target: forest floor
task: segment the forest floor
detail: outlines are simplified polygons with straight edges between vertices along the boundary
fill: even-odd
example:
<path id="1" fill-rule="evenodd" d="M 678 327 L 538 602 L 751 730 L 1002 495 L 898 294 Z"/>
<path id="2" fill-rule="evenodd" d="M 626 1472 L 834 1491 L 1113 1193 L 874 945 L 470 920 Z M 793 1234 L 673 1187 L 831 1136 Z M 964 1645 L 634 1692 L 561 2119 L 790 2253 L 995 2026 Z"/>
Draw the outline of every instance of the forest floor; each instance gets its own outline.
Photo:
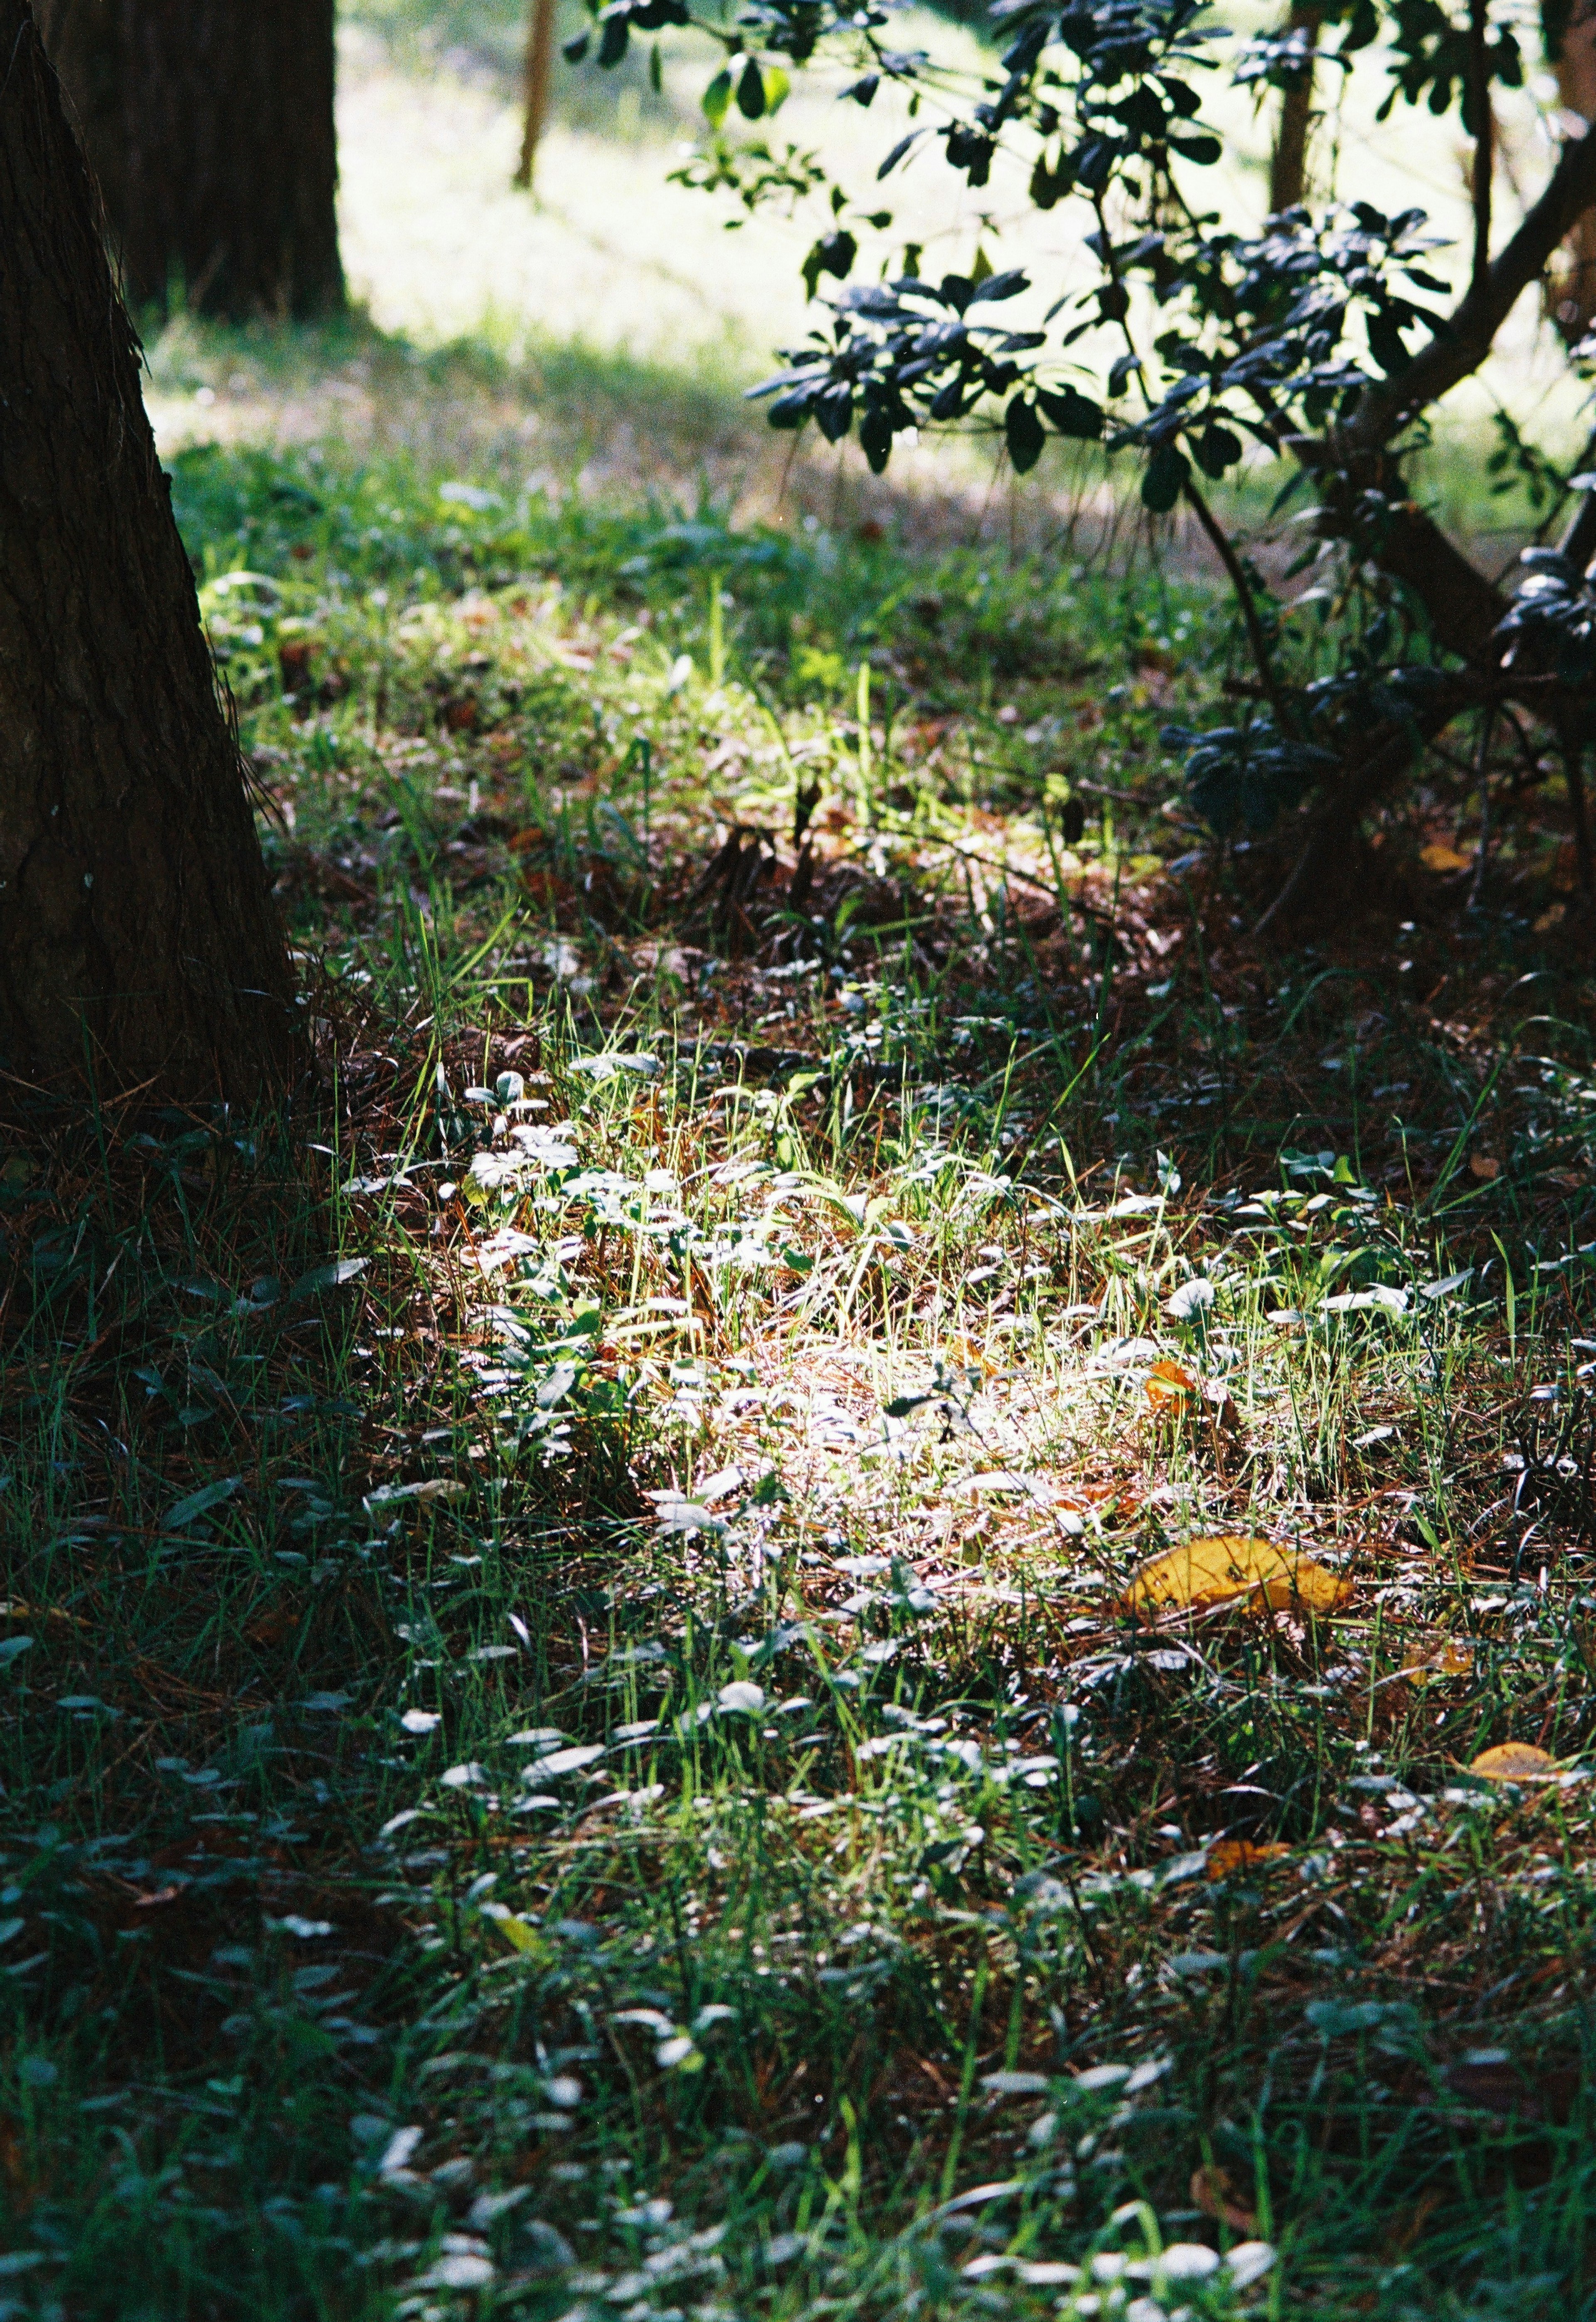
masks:
<path id="1" fill-rule="evenodd" d="M 1493 763 L 1485 865 L 1473 768 L 1441 760 L 1372 833 L 1354 908 L 1259 940 L 1281 847 L 1212 845 L 1188 813 L 1166 726 L 1211 706 L 1236 641 L 1202 580 L 971 491 L 875 495 L 816 462 L 749 492 L 753 439 L 708 383 L 623 353 L 427 352 L 364 325 L 300 340 L 175 328 L 153 351 L 151 389 L 212 637 L 234 695 L 305 993 L 306 1085 L 274 1123 L 101 1108 L 86 1120 L 13 1088 L 1 1129 L 0 2317 L 805 2321 L 825 2316 L 1478 2318 L 1596 2314 L 1592 2020 L 1596 1012 L 1557 767 L 1528 741 Z"/>
<path id="2" fill-rule="evenodd" d="M 197 445 L 173 456 L 175 498 L 264 800 L 265 845 L 301 964 L 314 1079 L 280 1124 L 14 1108 L 5 1147 L 5 1782 L 0 2312 L 94 2316 L 1081 2314 L 1523 2316 L 1589 2310 L 1592 1580 L 1589 1540 L 1591 994 L 1550 764 L 1504 762 L 1478 908 L 1472 786 L 1445 766 L 1375 833 L 1360 912 L 1289 947 L 1249 934 L 1279 855 L 1204 842 L 1158 733 L 1211 690 L 1230 648 L 1226 611 L 1195 585 L 818 522 L 762 528 L 603 489 L 515 491 L 479 443 L 447 464 L 405 447 Z"/>

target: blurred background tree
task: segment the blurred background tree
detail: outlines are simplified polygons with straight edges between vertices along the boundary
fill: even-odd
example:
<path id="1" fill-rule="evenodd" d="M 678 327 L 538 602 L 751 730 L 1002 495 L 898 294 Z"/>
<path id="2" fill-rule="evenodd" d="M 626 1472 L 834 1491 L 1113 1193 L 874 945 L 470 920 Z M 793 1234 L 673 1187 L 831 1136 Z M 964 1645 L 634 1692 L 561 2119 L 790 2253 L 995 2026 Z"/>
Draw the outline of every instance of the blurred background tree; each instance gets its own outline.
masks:
<path id="1" fill-rule="evenodd" d="M 337 173 L 334 121 L 334 0 L 41 0 L 39 21 L 102 193 L 128 297 L 135 308 L 166 309 L 173 301 L 237 320 L 257 315 L 303 319 L 335 310 L 343 301 L 335 205 Z"/>

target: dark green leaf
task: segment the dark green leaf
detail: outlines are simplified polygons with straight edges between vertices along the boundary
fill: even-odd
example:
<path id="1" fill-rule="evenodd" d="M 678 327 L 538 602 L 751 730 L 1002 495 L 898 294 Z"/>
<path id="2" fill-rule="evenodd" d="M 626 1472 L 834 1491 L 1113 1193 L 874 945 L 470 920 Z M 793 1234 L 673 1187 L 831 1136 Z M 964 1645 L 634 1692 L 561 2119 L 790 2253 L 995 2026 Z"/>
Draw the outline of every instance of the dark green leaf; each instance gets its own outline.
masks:
<path id="1" fill-rule="evenodd" d="M 1077 440 L 1094 441 L 1099 439 L 1103 432 L 1104 416 L 1100 407 L 1070 385 L 1057 390 L 1038 390 L 1036 400 L 1044 414 L 1061 435 Z"/>
<path id="2" fill-rule="evenodd" d="M 1190 472 L 1190 465 L 1184 455 L 1172 444 L 1163 444 L 1153 453 L 1142 480 L 1141 497 L 1144 505 L 1153 513 L 1167 513 L 1176 504 Z"/>
<path id="3" fill-rule="evenodd" d="M 1240 440 L 1231 430 L 1218 425 L 1209 425 L 1196 440 L 1193 446 L 1199 463 L 1209 477 L 1218 479 L 1241 458 L 1242 447 Z"/>
<path id="4" fill-rule="evenodd" d="M 1026 473 L 1037 463 L 1045 443 L 1045 431 L 1034 406 L 1022 395 L 1016 395 L 1008 404 L 1005 420 L 1005 435 L 1010 459 L 1017 473 Z"/>
<path id="5" fill-rule="evenodd" d="M 871 407 L 864 415 L 860 423 L 860 441 L 871 471 L 880 475 L 889 464 L 893 438 L 891 422 L 886 412 L 879 407 Z"/>

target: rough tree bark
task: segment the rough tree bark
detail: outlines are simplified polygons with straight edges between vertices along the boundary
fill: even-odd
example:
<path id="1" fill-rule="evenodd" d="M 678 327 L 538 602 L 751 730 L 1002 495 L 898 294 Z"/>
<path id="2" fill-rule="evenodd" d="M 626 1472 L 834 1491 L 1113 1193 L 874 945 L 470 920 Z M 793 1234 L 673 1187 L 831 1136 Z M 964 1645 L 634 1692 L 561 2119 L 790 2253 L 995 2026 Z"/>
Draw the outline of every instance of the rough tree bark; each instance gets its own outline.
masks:
<path id="1" fill-rule="evenodd" d="M 110 275 L 90 182 L 27 0 L 0 0 L 0 1059 L 36 1081 L 90 1075 L 104 1088 L 152 1083 L 167 1097 L 249 1099 L 283 1073 L 294 1049 L 291 988 L 235 739 L 220 701 L 187 565 L 141 396 L 136 343 Z"/>
<path id="2" fill-rule="evenodd" d="M 191 307 L 242 319 L 259 314 L 310 317 L 338 309 L 344 295 L 337 238 L 333 0 L 42 0 L 40 22 L 102 193 L 131 303 L 164 308 L 175 288 Z"/>

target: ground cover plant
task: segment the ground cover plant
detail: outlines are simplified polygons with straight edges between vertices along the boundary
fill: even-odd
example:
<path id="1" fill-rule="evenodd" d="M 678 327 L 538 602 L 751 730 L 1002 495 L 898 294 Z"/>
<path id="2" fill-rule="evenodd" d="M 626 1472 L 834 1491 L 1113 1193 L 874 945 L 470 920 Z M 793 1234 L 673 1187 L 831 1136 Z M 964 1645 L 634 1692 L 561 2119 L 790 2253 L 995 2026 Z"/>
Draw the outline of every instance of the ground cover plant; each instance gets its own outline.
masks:
<path id="1" fill-rule="evenodd" d="M 984 540 L 935 553 L 881 527 L 736 526 L 716 500 L 607 498 L 406 454 L 198 447 L 173 458 L 173 498 L 260 792 L 267 853 L 296 947 L 315 1081 L 273 1122 L 6 1096 L 0 1932 L 0 2299 L 17 2315 L 1535 2315 L 1589 2311 L 1590 1539 L 1591 1034 L 1558 764 L 1529 743 L 1485 818 L 1466 763 L 1389 809 L 1373 834 L 1368 910 L 1290 952 L 1257 944 L 1254 854 L 1208 845 L 1163 741 L 1229 665 L 1229 613 L 1199 581 Z"/>

